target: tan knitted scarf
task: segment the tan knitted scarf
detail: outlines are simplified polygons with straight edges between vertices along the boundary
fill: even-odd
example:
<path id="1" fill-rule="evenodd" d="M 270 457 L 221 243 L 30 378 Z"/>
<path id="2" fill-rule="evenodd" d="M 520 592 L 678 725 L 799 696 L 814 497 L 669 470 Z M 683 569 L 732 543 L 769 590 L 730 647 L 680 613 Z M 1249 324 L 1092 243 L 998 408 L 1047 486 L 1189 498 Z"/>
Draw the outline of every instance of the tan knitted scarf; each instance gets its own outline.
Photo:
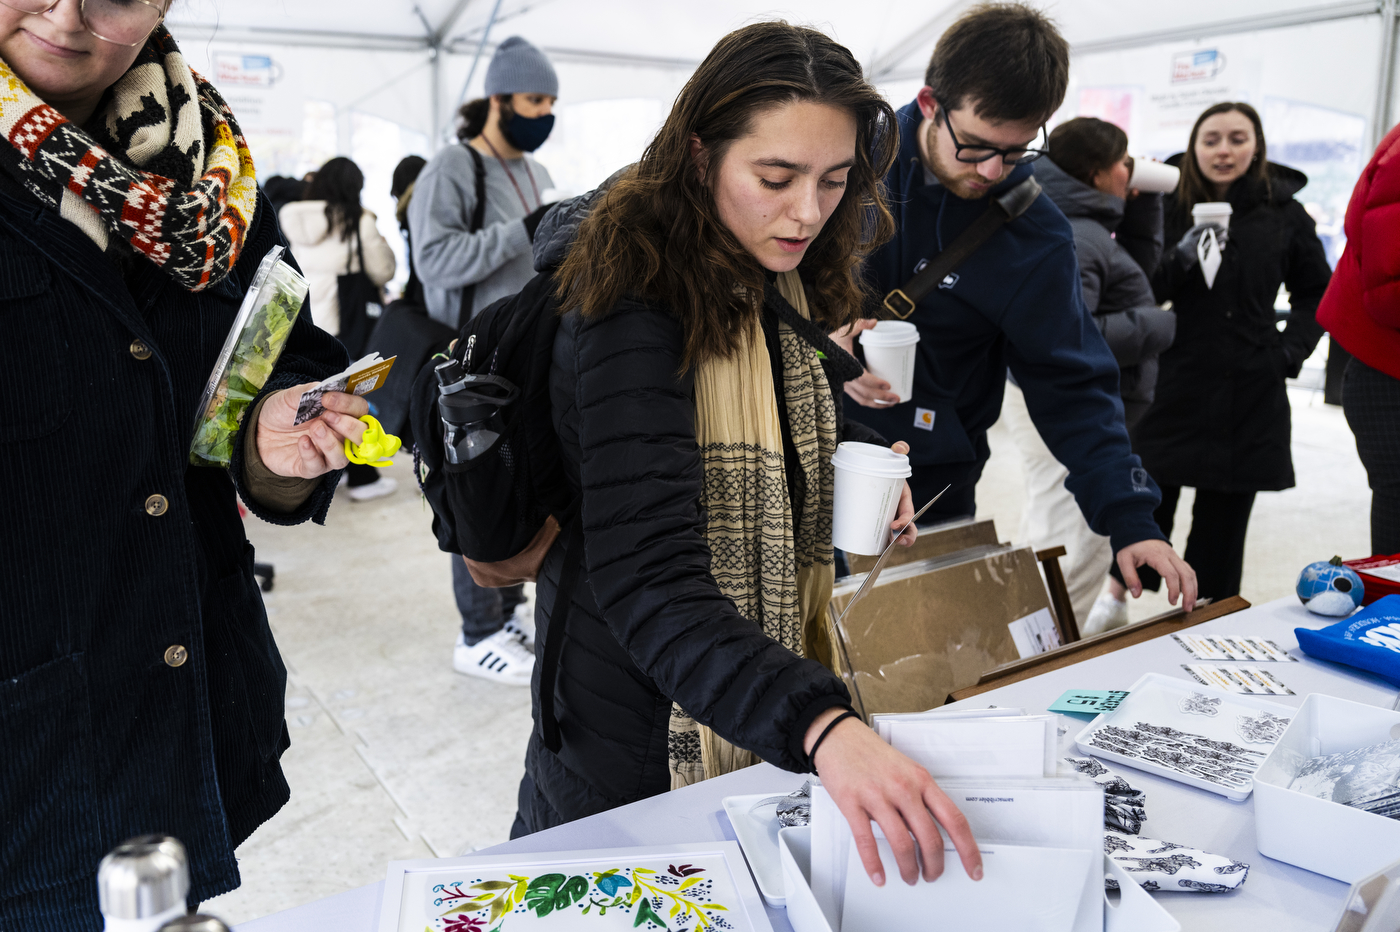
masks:
<path id="1" fill-rule="evenodd" d="M 257 186 L 251 154 L 229 107 L 209 83 L 190 69 L 164 25 L 152 34 L 131 67 L 113 86 L 87 129 L 76 126 L 34 94 L 6 63 L 0 62 L 0 167 L 106 251 L 120 243 L 167 271 L 184 289 L 197 292 L 225 278 L 234 267 L 256 210 Z"/>
<path id="2" fill-rule="evenodd" d="M 806 483 L 801 525 L 795 528 L 786 477 L 782 436 L 769 353 L 756 317 L 744 347 L 731 358 L 709 361 L 698 366 L 695 382 L 697 439 L 702 455 L 704 482 L 701 502 L 708 517 L 707 540 L 711 554 L 711 571 L 723 593 L 732 600 L 741 614 L 761 627 L 763 632 L 800 656 L 816 653 L 821 619 L 830 600 L 834 577 L 831 523 L 833 493 L 832 457 L 837 443 L 834 402 L 816 350 L 781 322 L 779 326 L 784 392 L 791 436 Z M 737 748 L 699 724 L 678 705 L 673 705 L 669 738 L 669 763 L 673 789 L 758 763 L 756 754 Z M 796 271 L 778 276 L 779 293 L 803 316 L 810 318 L 805 294 Z"/>

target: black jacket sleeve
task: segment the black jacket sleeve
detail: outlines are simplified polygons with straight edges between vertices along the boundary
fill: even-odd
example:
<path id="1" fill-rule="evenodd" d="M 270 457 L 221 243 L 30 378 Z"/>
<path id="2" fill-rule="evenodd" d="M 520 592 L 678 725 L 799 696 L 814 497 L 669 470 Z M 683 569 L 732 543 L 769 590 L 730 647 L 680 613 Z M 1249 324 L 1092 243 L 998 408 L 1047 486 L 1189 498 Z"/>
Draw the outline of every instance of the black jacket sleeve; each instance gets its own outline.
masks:
<path id="1" fill-rule="evenodd" d="M 1289 377 L 1297 377 L 1305 360 L 1312 354 L 1324 331 L 1315 318 L 1316 311 L 1330 280 L 1331 272 L 1322 244 L 1316 234 L 1314 221 L 1298 201 L 1290 201 L 1284 210 L 1292 230 L 1285 262 L 1284 284 L 1289 294 L 1290 312 L 1281 340 Z"/>
<path id="2" fill-rule="evenodd" d="M 808 769 L 798 729 L 822 709 L 850 702 L 843 683 L 819 664 L 800 658 L 763 634 L 759 626 L 741 616 L 713 579 L 700 504 L 703 470 L 695 432 L 691 374 L 681 372 L 681 334 L 678 323 L 662 312 L 626 302 L 607 317 L 579 324 L 576 346 L 581 491 L 586 570 L 599 607 L 615 637 L 663 693 L 730 742 L 792 772 Z"/>
<path id="3" fill-rule="evenodd" d="M 1150 279 L 1162 258 L 1164 246 L 1163 211 L 1163 198 L 1161 194 L 1142 194 L 1126 201 L 1124 215 L 1115 235 L 1116 242 L 1125 250 Z"/>

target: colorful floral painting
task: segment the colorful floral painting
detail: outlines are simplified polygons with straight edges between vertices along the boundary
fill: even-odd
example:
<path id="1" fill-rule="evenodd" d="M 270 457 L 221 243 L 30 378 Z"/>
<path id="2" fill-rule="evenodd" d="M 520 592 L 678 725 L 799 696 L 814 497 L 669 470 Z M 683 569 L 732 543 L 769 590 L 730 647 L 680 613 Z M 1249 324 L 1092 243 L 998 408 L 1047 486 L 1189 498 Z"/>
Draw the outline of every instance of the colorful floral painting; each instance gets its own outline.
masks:
<path id="1" fill-rule="evenodd" d="M 498 875 L 492 873 L 431 885 L 428 916 L 433 917 L 423 932 L 509 932 L 536 927 L 543 920 L 550 920 L 540 927 L 575 928 L 665 930 L 669 932 L 707 932 L 711 930 L 736 930 L 729 907 L 718 900 L 730 886 L 726 882 L 719 891 L 709 869 L 689 863 L 670 863 L 666 867 L 622 866 L 568 873 L 552 872 L 526 876 L 508 872 Z"/>

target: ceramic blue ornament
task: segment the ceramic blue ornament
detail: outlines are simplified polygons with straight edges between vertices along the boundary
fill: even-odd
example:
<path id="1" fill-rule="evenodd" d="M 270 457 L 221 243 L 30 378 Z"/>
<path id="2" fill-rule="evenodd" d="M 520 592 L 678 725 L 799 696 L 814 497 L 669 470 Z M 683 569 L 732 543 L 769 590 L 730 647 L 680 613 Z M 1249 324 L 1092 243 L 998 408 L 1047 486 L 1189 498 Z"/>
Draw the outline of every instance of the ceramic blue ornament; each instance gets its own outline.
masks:
<path id="1" fill-rule="evenodd" d="M 1308 610 L 1316 614 L 1333 617 L 1343 617 L 1349 615 L 1363 603 L 1364 585 L 1359 575 L 1349 567 L 1345 566 L 1339 556 L 1334 556 L 1331 561 L 1312 563 L 1303 569 L 1298 579 L 1296 590 L 1298 596 Z"/>

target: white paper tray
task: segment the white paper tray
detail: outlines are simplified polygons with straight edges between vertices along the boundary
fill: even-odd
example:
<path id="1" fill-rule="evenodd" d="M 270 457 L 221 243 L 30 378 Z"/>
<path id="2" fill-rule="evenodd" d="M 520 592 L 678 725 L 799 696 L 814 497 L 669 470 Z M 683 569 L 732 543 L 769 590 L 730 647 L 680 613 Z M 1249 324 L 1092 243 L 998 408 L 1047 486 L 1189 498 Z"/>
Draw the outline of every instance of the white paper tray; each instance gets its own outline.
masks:
<path id="1" fill-rule="evenodd" d="M 779 833 L 779 846 L 787 900 L 787 918 L 795 932 L 834 932 L 817 901 L 810 887 L 811 828 L 782 828 Z M 1144 890 L 1116 862 L 1104 857 L 1105 872 L 1117 880 L 1120 887 L 1119 902 L 1114 906 L 1103 893 L 1105 932 L 1180 932 L 1181 925 Z"/>
<path id="2" fill-rule="evenodd" d="M 1097 716 L 1075 737 L 1076 744 L 1081 752 L 1241 801 L 1247 798 L 1253 790 L 1253 776 L 1274 745 L 1246 742 L 1235 730 L 1236 717 L 1266 711 L 1292 720 L 1298 710 L 1256 696 L 1231 693 L 1187 680 L 1149 672 L 1130 687 L 1129 695 L 1113 712 Z M 1091 744 L 1089 740 L 1100 729 L 1107 726 L 1131 729 L 1139 722 L 1171 727 L 1216 741 L 1224 741 L 1257 753 L 1258 757 L 1241 786 L 1227 786 L 1138 757 L 1131 756 Z M 1221 699 L 1219 711 L 1214 717 L 1181 712 L 1178 702 L 1194 693 Z"/>
<path id="3" fill-rule="evenodd" d="M 776 804 L 763 807 L 756 812 L 752 812 L 754 805 L 763 800 L 784 795 L 783 790 L 773 793 L 724 797 L 722 803 L 761 895 L 767 905 L 774 908 L 785 908 L 784 884 L 778 845 L 778 832 L 781 826 L 776 817 Z"/>

